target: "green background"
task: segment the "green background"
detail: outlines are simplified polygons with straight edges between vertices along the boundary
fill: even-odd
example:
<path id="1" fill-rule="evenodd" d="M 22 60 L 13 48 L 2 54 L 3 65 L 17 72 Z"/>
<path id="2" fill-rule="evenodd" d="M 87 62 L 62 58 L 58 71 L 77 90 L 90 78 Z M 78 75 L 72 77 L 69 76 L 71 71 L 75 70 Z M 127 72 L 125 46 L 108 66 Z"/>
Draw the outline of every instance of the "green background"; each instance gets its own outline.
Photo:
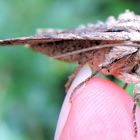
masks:
<path id="1" fill-rule="evenodd" d="M 74 69 L 75 65 L 65 63 L 50 59 L 46 56 L 23 47 L 24 46 L 18 46 L 14 47 L 6 47 L 0 48 L 0 140 L 52 140 L 54 135 L 56 124 L 61 106 L 65 95 L 65 90 L 64 86 L 67 80 L 68 75 L 70 75 Z M 140 2 L 137 0 L 90 0 L 0 0 L 0 39 L 22 36 L 26 36 L 34 34 L 37 28 L 71 28 L 76 27 L 80 24 L 84 24 L 94 22 L 98 20 L 105 20 L 108 16 L 112 15 L 117 16 L 119 13 L 124 12 L 125 9 L 129 9 L 134 11 L 138 14 L 140 14 L 140 7 L 139 9 Z"/>

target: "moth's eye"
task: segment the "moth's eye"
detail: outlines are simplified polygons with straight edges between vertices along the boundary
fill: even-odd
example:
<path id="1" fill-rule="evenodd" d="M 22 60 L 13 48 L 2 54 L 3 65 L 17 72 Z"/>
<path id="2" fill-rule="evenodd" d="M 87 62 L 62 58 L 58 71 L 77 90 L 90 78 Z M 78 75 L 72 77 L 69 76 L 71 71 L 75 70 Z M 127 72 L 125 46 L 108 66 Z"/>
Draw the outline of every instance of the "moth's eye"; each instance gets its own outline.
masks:
<path id="1" fill-rule="evenodd" d="M 140 75 L 140 67 L 138 67 L 135 72 L 136 73 L 139 75 Z"/>
<path id="2" fill-rule="evenodd" d="M 140 73 L 140 68 L 138 64 L 136 65 L 135 65 L 131 71 L 133 73 Z"/>

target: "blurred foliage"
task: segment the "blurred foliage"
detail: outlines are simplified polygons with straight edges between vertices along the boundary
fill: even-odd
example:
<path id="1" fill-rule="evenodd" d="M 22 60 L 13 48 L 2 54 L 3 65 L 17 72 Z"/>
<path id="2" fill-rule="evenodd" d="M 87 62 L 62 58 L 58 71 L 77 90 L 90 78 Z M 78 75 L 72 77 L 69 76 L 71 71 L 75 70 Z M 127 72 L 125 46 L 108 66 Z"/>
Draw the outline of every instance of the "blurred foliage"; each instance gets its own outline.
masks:
<path id="1" fill-rule="evenodd" d="M 54 60 L 50 59 L 43 55 L 21 46 L 19 47 L 10 47 L 0 48 L 0 140 L 49 140 L 53 139 L 54 134 L 57 120 L 62 102 L 65 95 L 65 91 L 64 86 L 67 80 L 68 75 L 71 73 L 75 66 Z M 79 24 L 83 24 L 91 22 L 95 22 L 97 20 L 105 20 L 109 15 L 113 15 L 117 16 L 119 13 L 124 12 L 125 9 L 129 9 L 134 11 L 139 14 L 140 12 L 139 5 L 140 1 L 136 0 L 113 0 L 108 0 L 37 0 L 0 0 L 0 39 L 20 36 L 24 36 L 31 35 L 35 33 L 35 29 L 39 28 L 70 28 L 78 26 Z"/>

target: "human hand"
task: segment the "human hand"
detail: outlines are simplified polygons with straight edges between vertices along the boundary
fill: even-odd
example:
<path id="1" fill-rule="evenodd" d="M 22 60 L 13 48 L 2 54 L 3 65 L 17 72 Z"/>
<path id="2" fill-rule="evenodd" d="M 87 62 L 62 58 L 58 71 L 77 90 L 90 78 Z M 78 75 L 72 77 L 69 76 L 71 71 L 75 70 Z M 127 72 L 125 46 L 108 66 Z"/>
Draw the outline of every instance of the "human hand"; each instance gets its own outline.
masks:
<path id="1" fill-rule="evenodd" d="M 108 80 L 99 78 L 93 78 L 77 90 L 74 95 L 72 101 L 72 103 L 69 102 L 69 97 L 72 89 L 70 89 L 65 99 L 60 115 L 56 132 L 55 139 L 56 140 L 136 140 L 140 139 L 140 109 L 137 109 L 136 116 L 137 123 L 138 127 L 138 131 L 137 138 L 134 137 L 134 130 L 132 114 L 133 102 L 132 98 L 120 87 L 114 83 Z M 79 74 L 80 77 L 84 77 L 86 72 L 85 71 Z"/>

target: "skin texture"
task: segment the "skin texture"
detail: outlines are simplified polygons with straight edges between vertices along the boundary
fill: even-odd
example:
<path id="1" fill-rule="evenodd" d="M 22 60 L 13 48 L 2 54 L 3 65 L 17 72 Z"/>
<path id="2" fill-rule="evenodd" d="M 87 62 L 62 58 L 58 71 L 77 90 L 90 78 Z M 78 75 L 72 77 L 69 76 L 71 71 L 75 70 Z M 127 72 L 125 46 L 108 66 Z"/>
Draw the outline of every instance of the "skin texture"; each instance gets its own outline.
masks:
<path id="1" fill-rule="evenodd" d="M 70 90 L 66 96 L 60 115 L 57 127 L 55 136 L 55 140 L 86 140 L 84 139 L 93 140 L 103 140 L 101 139 L 108 140 L 139 140 L 140 138 L 140 109 L 137 109 L 136 116 L 138 127 L 138 134 L 136 139 L 134 136 L 134 130 L 132 116 L 133 101 L 131 97 L 120 87 L 114 83 L 108 80 L 101 78 L 94 78 L 87 82 L 75 92 L 72 103 L 69 103 Z M 84 70 L 83 72 L 79 74 L 79 77 L 85 76 Z M 75 81 L 74 86 L 76 83 Z"/>

